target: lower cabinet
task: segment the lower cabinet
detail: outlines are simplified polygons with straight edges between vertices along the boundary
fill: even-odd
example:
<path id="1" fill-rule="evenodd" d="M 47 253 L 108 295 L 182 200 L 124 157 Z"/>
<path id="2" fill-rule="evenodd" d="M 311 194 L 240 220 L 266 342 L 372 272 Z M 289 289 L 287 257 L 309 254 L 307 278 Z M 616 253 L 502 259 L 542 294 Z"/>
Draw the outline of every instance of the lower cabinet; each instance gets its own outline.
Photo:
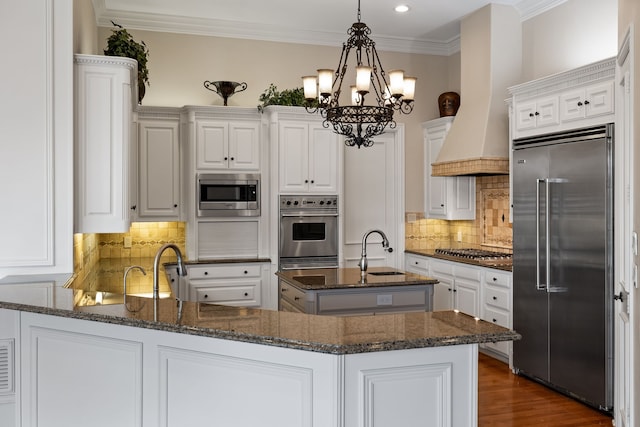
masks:
<path id="1" fill-rule="evenodd" d="M 263 289 L 267 292 L 269 281 L 270 263 L 218 263 L 187 265 L 188 272 L 180 293 L 182 299 L 197 302 L 206 302 L 234 306 L 260 307 L 264 299 L 268 300 L 267 296 L 263 297 Z M 170 271 L 171 279 L 176 280 L 177 276 Z"/>
<path id="2" fill-rule="evenodd" d="M 477 344 L 339 355 L 235 341 L 40 314 L 12 312 L 20 315 L 19 352 L 19 397 L 17 419 L 0 414 L 0 426 L 23 426 L 108 427 L 117 426 L 156 427 L 213 425 L 243 427 L 266 426 L 291 427 L 353 427 L 366 425 L 431 426 L 469 426 L 477 423 Z M 305 323 L 305 316 L 298 323 Z"/>
<path id="3" fill-rule="evenodd" d="M 486 321 L 494 323 L 507 328 L 512 328 L 512 273 L 495 270 L 496 269 L 484 268 L 483 295 L 482 313 L 481 318 Z M 509 360 L 512 346 L 511 342 L 498 342 L 496 343 L 487 343 L 482 345 L 483 350 L 492 354 L 505 361 Z"/>
<path id="4" fill-rule="evenodd" d="M 430 276 L 440 281 L 440 283 L 434 286 L 434 311 L 456 309 L 469 315 L 479 317 L 480 315 L 480 295 L 481 273 L 480 268 L 460 264 L 456 263 L 437 260 L 430 260 Z"/>

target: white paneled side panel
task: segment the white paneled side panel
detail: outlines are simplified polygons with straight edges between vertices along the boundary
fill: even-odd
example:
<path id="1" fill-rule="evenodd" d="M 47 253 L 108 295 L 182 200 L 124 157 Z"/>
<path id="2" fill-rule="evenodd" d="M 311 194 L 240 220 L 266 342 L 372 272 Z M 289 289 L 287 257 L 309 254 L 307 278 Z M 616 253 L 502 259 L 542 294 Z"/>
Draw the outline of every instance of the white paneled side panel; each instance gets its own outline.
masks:
<path id="1" fill-rule="evenodd" d="M 234 221 L 198 222 L 198 259 L 228 258 L 239 257 L 258 257 L 258 238 L 259 222 L 257 221 Z"/>
<path id="2" fill-rule="evenodd" d="M 12 394 L 14 391 L 14 374 L 15 370 L 14 365 L 14 339 L 2 339 L 0 342 L 0 396 L 7 394 Z"/>
<path id="3" fill-rule="evenodd" d="M 182 350 L 160 349 L 160 414 L 166 414 L 166 419 L 160 421 L 161 426 L 212 425 L 229 426 L 247 426 L 311 427 L 313 423 L 313 369 L 265 362 L 253 361 L 240 358 Z"/>

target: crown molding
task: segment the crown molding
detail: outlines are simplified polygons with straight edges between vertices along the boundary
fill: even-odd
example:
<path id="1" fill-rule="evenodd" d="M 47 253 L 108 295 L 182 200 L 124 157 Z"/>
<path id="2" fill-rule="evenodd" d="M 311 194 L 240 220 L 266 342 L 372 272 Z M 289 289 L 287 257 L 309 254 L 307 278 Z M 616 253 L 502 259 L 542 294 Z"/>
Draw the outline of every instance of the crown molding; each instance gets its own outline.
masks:
<path id="1" fill-rule="evenodd" d="M 568 0 L 523 0 L 518 3 L 515 6 L 519 13 L 521 17 L 521 21 L 525 21 L 535 17 L 552 9 L 566 2 Z"/>

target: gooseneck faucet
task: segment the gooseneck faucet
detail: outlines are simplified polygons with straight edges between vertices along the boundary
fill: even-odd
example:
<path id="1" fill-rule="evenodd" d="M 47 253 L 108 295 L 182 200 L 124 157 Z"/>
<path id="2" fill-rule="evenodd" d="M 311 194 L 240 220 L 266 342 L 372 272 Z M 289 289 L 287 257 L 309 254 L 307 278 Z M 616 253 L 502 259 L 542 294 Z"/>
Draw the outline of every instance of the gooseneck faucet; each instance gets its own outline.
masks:
<path id="1" fill-rule="evenodd" d="M 147 275 L 145 270 L 142 266 L 136 265 L 134 265 L 129 267 L 124 271 L 123 282 L 123 302 L 125 306 L 125 308 L 129 311 L 133 311 L 131 310 L 130 310 L 127 304 L 127 277 L 130 271 L 134 269 L 136 269 L 140 270 L 143 274 L 143 275 Z"/>
<path id="2" fill-rule="evenodd" d="M 374 229 L 366 232 L 363 237 L 362 242 L 362 246 L 361 257 L 358 265 L 361 271 L 361 276 L 365 276 L 368 265 L 367 258 L 366 248 L 367 240 L 368 236 L 373 233 L 377 233 L 383 238 L 382 245 L 384 250 L 390 253 L 394 250 L 389 246 L 389 242 L 384 232 L 378 229 Z"/>
<path id="3" fill-rule="evenodd" d="M 153 270 L 153 289 L 154 311 L 154 321 L 157 321 L 157 312 L 158 310 L 157 303 L 159 299 L 159 265 L 160 259 L 164 251 L 168 249 L 172 249 L 175 253 L 177 257 L 177 261 L 178 265 L 177 270 L 180 276 L 187 276 L 187 270 L 183 260 L 182 254 L 180 250 L 176 245 L 171 243 L 167 243 L 160 248 L 156 254 L 154 261 Z"/>

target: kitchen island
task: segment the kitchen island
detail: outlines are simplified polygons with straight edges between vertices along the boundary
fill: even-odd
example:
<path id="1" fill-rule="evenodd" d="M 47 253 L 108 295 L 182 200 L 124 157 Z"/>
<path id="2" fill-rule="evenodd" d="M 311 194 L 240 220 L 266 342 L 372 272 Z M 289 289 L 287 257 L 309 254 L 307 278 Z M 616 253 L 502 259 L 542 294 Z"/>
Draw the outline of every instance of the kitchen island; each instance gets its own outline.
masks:
<path id="1" fill-rule="evenodd" d="M 60 278 L 33 277 L 17 283 L 5 278 L 0 286 L 34 286 L 50 293 L 44 305 L 18 296 L 0 301 L 0 344 L 7 348 L 10 384 L 0 394 L 0 424 L 28 426 L 64 425 L 68 427 L 91 425 L 96 426 L 178 426 L 189 425 L 268 426 L 432 426 L 475 426 L 477 410 L 477 351 L 478 343 L 519 339 L 518 333 L 454 311 L 335 317 L 185 302 L 128 297 L 127 304 L 75 306 L 82 288 L 76 283 L 72 289 Z M 154 304 L 159 312 L 158 320 L 154 322 Z"/>
<path id="2" fill-rule="evenodd" d="M 275 274 L 279 277 L 279 310 L 290 311 L 312 314 L 337 315 L 359 315 L 433 310 L 433 287 L 438 281 L 428 277 L 384 267 L 374 267 L 368 269 L 363 275 L 359 268 L 339 268 L 288 270 L 280 271 Z"/>

